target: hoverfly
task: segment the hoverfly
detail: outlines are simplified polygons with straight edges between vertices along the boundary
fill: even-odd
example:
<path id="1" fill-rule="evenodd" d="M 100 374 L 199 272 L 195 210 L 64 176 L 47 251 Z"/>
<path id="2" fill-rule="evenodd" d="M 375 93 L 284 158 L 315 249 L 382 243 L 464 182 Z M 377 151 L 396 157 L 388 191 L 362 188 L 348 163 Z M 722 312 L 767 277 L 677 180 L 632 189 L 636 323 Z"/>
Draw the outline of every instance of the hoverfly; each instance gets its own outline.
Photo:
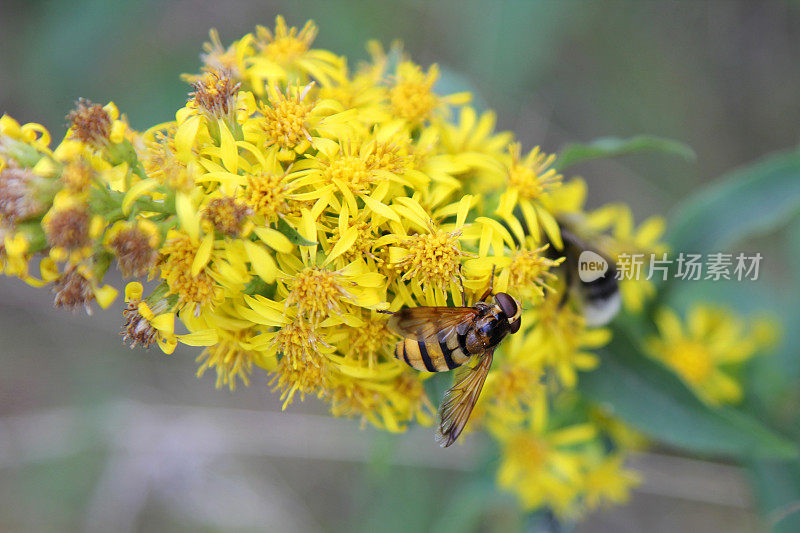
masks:
<path id="1" fill-rule="evenodd" d="M 577 302 L 588 326 L 601 326 L 607 324 L 617 315 L 621 308 L 621 298 L 617 276 L 617 264 L 603 249 L 607 243 L 605 235 L 579 235 L 575 222 L 567 215 L 556 219 L 563 242 L 563 248 L 558 246 L 554 241 L 545 235 L 545 242 L 549 244 L 547 257 L 554 259 L 565 258 L 560 268 L 564 275 L 565 287 L 559 305 L 563 306 L 572 296 Z M 590 281 L 582 281 L 579 274 L 581 255 L 585 252 L 590 252 L 602 258 L 607 263 L 607 270 L 603 275 Z M 515 212 L 525 234 L 530 234 L 527 222 L 520 212 Z"/>
<path id="2" fill-rule="evenodd" d="M 449 447 L 462 432 L 477 401 L 493 360 L 494 350 L 508 333 L 515 333 L 520 329 L 522 308 L 517 300 L 503 292 L 493 293 L 494 268 L 489 288 L 472 308 L 467 305 L 462 283 L 462 307 L 439 307 L 425 306 L 399 309 L 388 319 L 388 328 L 405 338 L 396 344 L 394 356 L 417 370 L 432 372 L 442 372 L 459 368 L 452 387 L 446 391 L 439 412 L 440 425 L 436 435 L 437 442 L 443 447 Z M 493 296 L 494 304 L 485 303 L 488 296 Z M 473 359 L 477 362 L 472 365 L 464 364 Z"/>
<path id="3" fill-rule="evenodd" d="M 564 246 L 561 251 L 556 251 L 552 245 L 549 249 L 555 257 L 564 257 L 566 261 L 562 265 L 565 275 L 566 286 L 562 301 L 562 305 L 571 293 L 578 297 L 587 326 L 601 326 L 606 324 L 614 318 L 621 308 L 621 299 L 617 277 L 617 265 L 605 252 L 601 251 L 602 245 L 592 245 L 580 237 L 562 221 L 558 221 Z M 589 281 L 581 280 L 579 274 L 579 264 L 582 256 L 586 251 L 606 261 L 607 269 L 603 275 Z"/>

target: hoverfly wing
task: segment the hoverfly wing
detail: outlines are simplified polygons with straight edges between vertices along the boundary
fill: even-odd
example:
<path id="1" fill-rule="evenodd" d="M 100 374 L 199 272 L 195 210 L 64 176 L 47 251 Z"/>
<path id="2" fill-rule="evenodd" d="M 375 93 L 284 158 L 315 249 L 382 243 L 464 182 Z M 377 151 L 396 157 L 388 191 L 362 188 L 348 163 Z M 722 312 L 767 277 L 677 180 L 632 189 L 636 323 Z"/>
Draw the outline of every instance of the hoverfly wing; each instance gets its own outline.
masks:
<path id="1" fill-rule="evenodd" d="M 477 317 L 478 313 L 476 309 L 468 307 L 412 307 L 402 309 L 392 314 L 387 323 L 390 330 L 403 337 L 424 341 L 435 339 L 445 340 L 456 331 L 464 329 L 468 325 Z"/>
<path id="2" fill-rule="evenodd" d="M 493 360 L 493 348 L 481 356 L 477 364 L 471 368 L 464 366 L 456 373 L 455 383 L 445 394 L 439 412 L 440 426 L 436 435 L 436 441 L 443 447 L 448 447 L 456 440 L 463 430 L 479 397 Z"/>

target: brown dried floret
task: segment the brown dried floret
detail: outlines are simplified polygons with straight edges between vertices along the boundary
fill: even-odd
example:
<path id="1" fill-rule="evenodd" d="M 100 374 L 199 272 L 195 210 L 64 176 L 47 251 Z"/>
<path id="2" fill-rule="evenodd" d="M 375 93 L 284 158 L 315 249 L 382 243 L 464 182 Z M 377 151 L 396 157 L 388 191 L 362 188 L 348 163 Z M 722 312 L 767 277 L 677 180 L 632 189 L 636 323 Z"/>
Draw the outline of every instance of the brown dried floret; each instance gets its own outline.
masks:
<path id="1" fill-rule="evenodd" d="M 24 220 L 43 212 L 44 206 L 35 198 L 34 189 L 34 181 L 38 178 L 31 170 L 9 166 L 0 171 L 0 222 L 10 227 L 20 220 Z"/>
<path id="2" fill-rule="evenodd" d="M 72 130 L 72 137 L 77 139 L 87 144 L 93 145 L 98 147 L 107 144 L 111 131 L 112 123 L 112 119 L 102 105 L 94 103 L 84 98 L 80 98 L 76 103 L 76 108 L 69 113 L 66 118 Z"/>
<path id="3" fill-rule="evenodd" d="M 217 231 L 227 236 L 234 237 L 238 235 L 245 219 L 253 214 L 253 210 L 245 204 L 238 203 L 233 197 L 220 197 L 210 201 L 204 212 L 204 216 L 207 220 L 211 221 Z"/>
<path id="4" fill-rule="evenodd" d="M 195 106 L 211 117 L 217 119 L 232 116 L 238 91 L 241 84 L 234 81 L 225 71 L 211 71 L 203 74 L 203 76 L 192 83 L 194 91 L 189 94 L 192 98 Z"/>
<path id="5" fill-rule="evenodd" d="M 90 281 L 74 267 L 66 271 L 55 283 L 54 290 L 55 294 L 54 307 L 75 310 L 82 306 L 90 316 L 92 312 L 90 304 L 95 298 L 94 291 Z"/>
<path id="6" fill-rule="evenodd" d="M 111 240 L 110 245 L 117 259 L 119 268 L 124 277 L 143 277 L 155 263 L 158 258 L 158 252 L 150 246 L 150 236 L 137 228 L 130 228 L 121 231 Z"/>
<path id="7" fill-rule="evenodd" d="M 158 340 L 158 332 L 146 318 L 141 315 L 138 309 L 139 300 L 128 302 L 126 309 L 122 312 L 125 319 L 122 333 L 123 337 L 123 342 L 129 345 L 133 350 L 138 344 L 147 349 Z"/>
<path id="8" fill-rule="evenodd" d="M 59 247 L 67 249 L 76 249 L 81 248 L 90 244 L 89 228 L 90 224 L 90 219 L 89 215 L 83 208 L 77 207 L 74 207 L 54 212 L 45 225 L 46 235 L 48 244 L 53 247 Z"/>

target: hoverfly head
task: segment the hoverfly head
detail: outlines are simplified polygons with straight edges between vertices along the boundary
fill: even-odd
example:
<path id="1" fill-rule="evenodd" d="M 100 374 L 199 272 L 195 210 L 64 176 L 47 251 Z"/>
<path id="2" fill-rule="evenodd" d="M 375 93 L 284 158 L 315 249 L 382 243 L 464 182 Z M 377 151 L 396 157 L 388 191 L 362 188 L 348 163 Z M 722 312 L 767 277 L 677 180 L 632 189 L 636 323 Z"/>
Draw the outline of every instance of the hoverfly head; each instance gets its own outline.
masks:
<path id="1" fill-rule="evenodd" d="M 495 301 L 496 303 L 507 318 L 509 326 L 510 333 L 515 333 L 519 330 L 521 323 L 521 307 L 516 299 L 506 293 L 501 292 L 494 295 Z"/>

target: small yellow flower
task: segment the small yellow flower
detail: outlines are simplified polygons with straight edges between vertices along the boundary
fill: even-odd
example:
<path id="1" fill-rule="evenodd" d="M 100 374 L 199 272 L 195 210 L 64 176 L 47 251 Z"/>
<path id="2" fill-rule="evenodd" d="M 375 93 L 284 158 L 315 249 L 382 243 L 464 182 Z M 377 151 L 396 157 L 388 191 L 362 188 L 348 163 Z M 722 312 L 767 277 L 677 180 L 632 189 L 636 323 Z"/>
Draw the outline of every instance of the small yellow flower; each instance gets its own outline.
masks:
<path id="1" fill-rule="evenodd" d="M 570 513 L 581 493 L 583 452 L 578 447 L 592 441 L 595 437 L 595 429 L 589 424 L 580 424 L 557 429 L 524 429 L 506 432 L 498 436 L 501 443 L 501 462 L 498 468 L 497 481 L 499 486 L 515 493 L 524 509 L 532 509 L 545 505 L 550 506 L 557 514 L 564 515 Z"/>
<path id="2" fill-rule="evenodd" d="M 217 374 L 216 387 L 228 386 L 231 391 L 235 391 L 237 379 L 242 381 L 245 386 L 249 385 L 253 368 L 253 364 L 256 354 L 242 345 L 248 341 L 248 335 L 246 331 L 225 331 L 217 343 L 208 347 L 195 360 L 202 363 L 197 372 L 197 377 L 202 377 L 206 370 L 213 368 Z M 218 328 L 219 332 L 224 331 Z"/>
<path id="3" fill-rule="evenodd" d="M 42 219 L 42 225 L 48 243 L 50 247 L 49 255 L 56 261 L 67 261 L 76 264 L 92 255 L 93 239 L 97 238 L 103 231 L 105 223 L 100 215 L 92 215 L 88 207 L 81 197 L 70 195 L 67 191 L 63 191 L 55 197 L 51 208 Z"/>
<path id="4" fill-rule="evenodd" d="M 303 28 L 298 31 L 295 27 L 288 27 L 283 17 L 279 15 L 276 19 L 276 27 L 274 33 L 266 27 L 259 27 L 256 32 L 262 48 L 262 53 L 266 56 L 280 64 L 288 64 L 299 59 L 309 51 L 311 45 L 315 39 L 318 31 L 313 21 L 307 21 Z"/>
<path id="5" fill-rule="evenodd" d="M 310 20 L 299 30 L 295 27 L 289 27 L 282 16 L 277 16 L 274 31 L 262 26 L 256 26 L 255 45 L 258 51 L 255 56 L 249 59 L 245 75 L 253 78 L 253 89 L 258 91 L 258 80 L 262 84 L 280 80 L 288 80 L 292 82 L 307 82 L 309 77 L 326 86 L 343 79 L 345 74 L 345 64 L 342 58 L 328 51 L 311 48 L 318 31 L 314 23 Z"/>
<path id="6" fill-rule="evenodd" d="M 286 298 L 285 305 L 297 307 L 299 314 L 307 317 L 314 321 L 318 321 L 322 318 L 334 314 L 338 315 L 341 311 L 341 303 L 345 300 L 353 298 L 344 287 L 345 283 L 340 273 L 317 267 L 307 267 L 293 276 L 288 287 L 289 293 Z"/>
<path id="7" fill-rule="evenodd" d="M 263 128 L 266 135 L 265 147 L 276 145 L 282 150 L 295 150 L 299 153 L 303 153 L 310 145 L 312 138 L 308 130 L 308 121 L 314 107 L 315 101 L 305 99 L 314 84 L 310 83 L 303 88 L 295 90 L 294 97 L 279 91 L 277 87 L 273 86 L 268 89 L 269 104 L 261 108 L 264 116 Z M 287 89 L 288 94 L 291 89 Z"/>
<path id="8" fill-rule="evenodd" d="M 249 176 L 244 191 L 245 200 L 254 212 L 270 223 L 277 222 L 280 217 L 290 212 L 289 195 L 291 188 L 285 175 L 267 172 L 262 172 L 257 175 Z"/>
<path id="9" fill-rule="evenodd" d="M 557 222 L 551 213 L 546 209 L 544 201 L 551 192 L 561 186 L 562 178 L 551 166 L 556 156 L 543 153 L 537 146 L 523 158 L 521 154 L 521 147 L 519 143 L 514 143 L 509 146 L 509 162 L 506 167 L 508 188 L 501 196 L 496 212 L 500 216 L 515 230 L 519 225 L 514 214 L 514 209 L 519 206 L 528 229 L 527 233 L 539 241 L 542 229 L 549 240 L 559 249 L 563 247 Z M 518 238 L 522 238 L 520 231 L 516 230 Z"/>
<path id="10" fill-rule="evenodd" d="M 394 83 L 389 92 L 390 103 L 393 114 L 416 126 L 431 118 L 432 114 L 437 107 L 443 104 L 463 104 L 469 100 L 469 95 L 465 93 L 454 94 L 444 98 L 440 97 L 433 92 L 433 87 L 439 76 L 439 70 L 437 65 L 432 65 L 427 73 L 423 73 L 421 67 L 409 61 L 401 61 L 397 67 Z"/>
<path id="11" fill-rule="evenodd" d="M 236 99 L 240 84 L 229 77 L 229 74 L 223 71 L 211 71 L 205 73 L 201 78 L 192 83 L 193 91 L 190 95 L 192 99 L 190 103 L 212 121 L 223 119 L 232 120 L 235 109 Z"/>
<path id="12" fill-rule="evenodd" d="M 0 236 L 4 239 L 0 243 L 0 266 L 5 274 L 9 276 L 15 276 L 25 279 L 28 275 L 28 265 L 30 258 L 30 240 L 22 233 L 14 233 L 7 230 L 0 226 Z"/>
<path id="13" fill-rule="evenodd" d="M 321 145 L 320 153 L 314 158 L 313 166 L 306 171 L 302 171 L 305 176 L 303 182 L 308 185 L 322 189 L 328 185 L 334 185 L 345 198 L 353 210 L 356 194 L 369 194 L 376 183 L 381 179 L 394 179 L 394 175 L 384 175 L 373 165 L 372 152 L 369 145 L 352 140 L 337 143 Z"/>
<path id="14" fill-rule="evenodd" d="M 623 468 L 624 455 L 619 454 L 605 458 L 589 468 L 583 479 L 582 485 L 585 510 L 590 511 L 610 504 L 619 505 L 628 501 L 631 490 L 641 482 L 641 477 L 634 472 Z"/>
<path id="15" fill-rule="evenodd" d="M 382 356 L 389 359 L 392 345 L 392 341 L 396 338 L 387 327 L 385 315 L 378 315 L 374 313 L 361 313 L 362 324 L 355 326 L 344 325 L 338 328 L 329 336 L 331 340 L 344 355 L 357 361 L 366 363 L 367 368 L 376 369 Z"/>
<path id="16" fill-rule="evenodd" d="M 203 62 L 205 71 L 222 72 L 228 72 L 233 79 L 240 80 L 244 69 L 243 58 L 249 39 L 244 39 L 237 43 L 226 48 L 222 44 L 219 33 L 216 29 L 211 29 L 209 32 L 210 41 L 203 44 L 203 52 L 200 56 Z"/>
<path id="17" fill-rule="evenodd" d="M 735 372 L 738 367 L 766 345 L 760 333 L 769 322 L 763 319 L 748 327 L 743 320 L 726 309 L 699 304 L 690 308 L 685 326 L 673 310 L 662 308 L 655 319 L 660 336 L 649 339 L 648 346 L 651 353 L 678 373 L 700 397 L 712 404 L 738 403 L 743 395 L 741 383 Z"/>
<path id="18" fill-rule="evenodd" d="M 437 288 L 443 291 L 447 291 L 451 285 L 457 284 L 460 277 L 462 258 L 467 257 L 468 253 L 462 250 L 459 241 L 461 230 L 447 231 L 437 228 L 429 221 L 428 232 L 415 234 L 400 241 L 390 249 L 390 256 L 391 266 L 399 273 L 401 281 L 411 280 L 421 285 L 422 291 Z"/>
<path id="19" fill-rule="evenodd" d="M 149 179 L 176 191 L 187 192 L 191 190 L 195 183 L 196 166 L 194 162 L 186 161 L 178 154 L 176 144 L 176 133 L 179 129 L 173 124 L 166 126 L 158 126 L 149 130 L 142 136 L 145 146 L 141 156 L 141 161 Z M 187 147 L 184 156 L 188 156 L 194 148 Z"/>
<path id="20" fill-rule="evenodd" d="M 557 292 L 545 298 L 541 306 L 534 310 L 528 322 L 534 324 L 528 340 L 532 345 L 540 347 L 539 351 L 543 356 L 543 365 L 548 368 L 552 368 L 558 381 L 567 388 L 574 388 L 577 383 L 577 371 L 593 370 L 599 363 L 598 356 L 587 350 L 601 347 L 609 342 L 612 333 L 607 329 L 587 329 L 584 317 L 577 311 L 566 305 L 562 306 L 560 296 Z"/>
<path id="21" fill-rule="evenodd" d="M 201 247 L 201 243 L 195 243 L 189 235 L 171 229 L 160 252 L 162 258 L 160 264 L 161 278 L 165 280 L 169 288 L 171 294 L 178 296 L 180 308 L 188 308 L 197 317 L 203 307 L 213 306 L 218 300 L 221 295 L 221 289 L 212 275 L 212 271 L 208 265 L 212 250 L 207 246 Z M 193 273 L 195 262 L 201 266 L 197 273 Z"/>
<path id="22" fill-rule="evenodd" d="M 541 198 L 547 194 L 553 189 L 560 187 L 562 183 L 562 176 L 550 167 L 555 160 L 555 155 L 542 153 L 539 147 L 535 147 L 527 156 L 521 158 L 521 146 L 518 142 L 508 146 L 512 161 L 508 169 L 508 185 L 517 191 L 521 199 L 536 200 Z"/>
<path id="23" fill-rule="evenodd" d="M 368 421 L 376 427 L 395 432 L 403 431 L 408 423 L 416 418 L 421 424 L 428 424 L 433 409 L 419 380 L 409 378 L 408 374 L 401 374 L 395 380 L 385 383 L 363 380 L 355 381 L 344 377 L 334 378 L 327 394 L 331 405 L 331 412 L 334 416 L 361 417 L 362 422 Z"/>
<path id="24" fill-rule="evenodd" d="M 303 263 L 279 254 L 278 258 L 284 272 L 278 290 L 278 294 L 285 297 L 284 304 L 287 308 L 291 307 L 297 309 L 297 315 L 315 323 L 330 317 L 338 319 L 339 323 L 360 324 L 361 320 L 353 307 L 374 308 L 381 303 L 384 279 L 380 274 L 367 272 L 367 265 L 362 261 L 356 261 L 336 270 L 323 266 L 317 266 L 310 261 Z"/>
<path id="25" fill-rule="evenodd" d="M 276 389 L 280 390 L 284 409 L 292 402 L 296 393 L 300 394 L 301 400 L 308 394 L 322 394 L 328 385 L 331 364 L 323 354 L 332 351 L 331 347 L 321 339 L 312 326 L 301 320 L 297 320 L 284 326 L 271 336 L 272 340 L 268 349 L 273 353 L 280 353 L 281 357 L 270 384 L 274 384 Z"/>
<path id="26" fill-rule="evenodd" d="M 123 312 L 125 319 L 123 330 L 123 340 L 133 348 L 139 345 L 148 349 L 152 344 L 157 343 L 164 353 L 169 354 L 173 352 L 177 344 L 177 339 L 174 333 L 174 316 L 170 299 L 163 294 L 163 289 L 158 289 L 149 297 L 143 301 L 143 286 L 138 282 L 131 282 L 126 287 L 124 296 L 128 306 Z"/>
<path id="27" fill-rule="evenodd" d="M 604 232 L 610 230 L 610 237 L 604 241 L 605 251 L 613 258 L 623 254 L 641 254 L 644 265 L 638 279 L 621 279 L 620 290 L 625 308 L 635 312 L 641 311 L 646 303 L 655 293 L 655 288 L 652 282 L 646 279 L 647 271 L 647 263 L 653 254 L 657 258 L 668 249 L 660 240 L 666 228 L 666 223 L 662 216 L 649 217 L 636 228 L 630 207 L 620 204 L 609 204 L 589 213 L 585 220 L 588 227 L 595 232 Z"/>

